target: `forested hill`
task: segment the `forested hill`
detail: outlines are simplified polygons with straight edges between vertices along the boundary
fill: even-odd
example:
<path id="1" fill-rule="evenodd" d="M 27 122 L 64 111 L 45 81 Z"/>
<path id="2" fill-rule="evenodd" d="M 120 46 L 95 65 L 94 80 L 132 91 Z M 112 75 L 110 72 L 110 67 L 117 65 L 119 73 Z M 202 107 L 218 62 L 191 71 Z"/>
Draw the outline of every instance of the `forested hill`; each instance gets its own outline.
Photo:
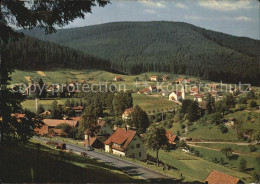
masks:
<path id="1" fill-rule="evenodd" d="M 11 65 L 18 69 L 30 69 L 32 70 L 37 69 L 46 70 L 56 68 L 75 68 L 73 69 L 84 68 L 88 69 L 91 68 L 96 68 L 106 70 L 110 70 L 110 64 L 108 61 L 91 56 L 81 51 L 78 51 L 72 48 L 66 47 L 67 46 L 62 46 L 58 44 L 40 40 L 35 38 L 26 36 L 22 39 L 18 41 L 13 42 L 9 44 L 5 52 L 5 56 L 8 57 Z"/>
<path id="2" fill-rule="evenodd" d="M 37 29 L 25 32 L 27 34 L 41 39 L 55 42 L 90 54 L 110 61 L 113 69 L 131 74 L 135 74 L 148 71 L 162 71 L 198 76 L 208 79 L 217 81 L 234 82 L 246 82 L 258 84 L 259 73 L 260 47 L 260 41 L 247 38 L 237 37 L 200 28 L 187 23 L 154 21 L 156 22 L 123 22 L 113 23 L 69 29 L 58 30 L 56 34 L 46 36 L 43 31 Z"/>

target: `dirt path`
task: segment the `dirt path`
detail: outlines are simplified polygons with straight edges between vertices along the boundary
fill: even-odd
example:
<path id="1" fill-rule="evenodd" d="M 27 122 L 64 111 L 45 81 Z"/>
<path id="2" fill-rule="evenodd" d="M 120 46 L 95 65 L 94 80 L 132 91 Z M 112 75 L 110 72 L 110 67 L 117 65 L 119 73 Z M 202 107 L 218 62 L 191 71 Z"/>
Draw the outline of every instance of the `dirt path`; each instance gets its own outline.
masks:
<path id="1" fill-rule="evenodd" d="M 188 142 L 188 144 L 193 144 L 198 143 L 202 144 L 206 143 L 213 144 L 229 144 L 242 145 L 247 146 L 251 144 L 251 145 L 255 145 L 257 143 L 251 143 L 237 142 L 218 142 L 208 141 L 204 141 L 202 142 Z"/>
<path id="2" fill-rule="evenodd" d="M 218 151 L 221 152 L 221 149 L 211 148 L 197 145 L 189 143 L 186 144 L 193 147 L 195 147 L 202 148 L 210 150 Z M 236 152 L 233 151 L 232 153 L 235 154 L 240 155 L 253 157 L 257 157 L 258 156 L 247 154 Z"/>

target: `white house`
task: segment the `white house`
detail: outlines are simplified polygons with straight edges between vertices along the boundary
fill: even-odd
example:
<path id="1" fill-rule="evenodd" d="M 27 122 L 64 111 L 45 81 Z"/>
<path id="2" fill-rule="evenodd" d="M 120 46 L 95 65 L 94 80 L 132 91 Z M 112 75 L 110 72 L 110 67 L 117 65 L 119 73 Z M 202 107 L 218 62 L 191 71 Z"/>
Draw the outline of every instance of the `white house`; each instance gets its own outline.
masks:
<path id="1" fill-rule="evenodd" d="M 194 96 L 194 101 L 201 102 L 203 101 L 203 95 L 201 94 L 197 94 L 195 95 Z"/>
<path id="2" fill-rule="evenodd" d="M 116 155 L 129 157 L 134 158 L 138 160 L 146 160 L 147 158 L 147 154 L 142 140 L 139 134 L 135 131 L 131 130 L 127 130 L 124 128 L 117 128 L 115 132 L 104 142 L 105 146 L 105 151 L 108 152 L 112 153 Z"/>
<path id="3" fill-rule="evenodd" d="M 153 94 L 153 92 L 157 92 L 157 87 L 155 85 L 151 85 L 150 87 L 149 85 L 149 89 Z"/>
<path id="4" fill-rule="evenodd" d="M 171 93 L 170 93 L 169 97 L 169 101 L 178 101 L 186 99 L 185 98 L 185 92 L 183 88 L 181 92 L 179 91 L 174 91 Z"/>
<path id="5" fill-rule="evenodd" d="M 157 76 L 151 76 L 150 79 L 150 81 L 158 81 L 159 77 Z"/>
<path id="6" fill-rule="evenodd" d="M 131 118 L 132 111 L 133 113 L 133 108 L 129 108 L 127 109 L 126 109 L 122 115 L 122 119 L 125 120 L 131 120 L 132 116 Z"/>

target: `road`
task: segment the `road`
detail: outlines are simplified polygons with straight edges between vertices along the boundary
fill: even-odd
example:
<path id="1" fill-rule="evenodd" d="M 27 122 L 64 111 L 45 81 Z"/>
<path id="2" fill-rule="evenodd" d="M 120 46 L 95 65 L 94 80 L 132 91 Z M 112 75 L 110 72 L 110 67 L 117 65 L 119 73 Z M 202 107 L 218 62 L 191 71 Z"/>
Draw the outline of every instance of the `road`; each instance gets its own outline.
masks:
<path id="1" fill-rule="evenodd" d="M 126 173 L 132 176 L 137 176 L 150 181 L 157 182 L 176 182 L 178 181 L 174 179 L 155 171 L 135 163 L 104 153 L 99 152 L 95 151 L 86 151 L 81 147 L 74 145 L 66 143 L 67 150 L 68 149 L 70 149 L 76 152 L 85 152 L 91 157 L 94 159 L 103 161 L 104 162 L 112 165 L 116 167 L 121 169 Z M 49 139 L 47 139 L 41 138 L 37 137 L 32 138 L 39 141 L 49 141 Z M 60 141 L 55 141 L 58 142 Z"/>

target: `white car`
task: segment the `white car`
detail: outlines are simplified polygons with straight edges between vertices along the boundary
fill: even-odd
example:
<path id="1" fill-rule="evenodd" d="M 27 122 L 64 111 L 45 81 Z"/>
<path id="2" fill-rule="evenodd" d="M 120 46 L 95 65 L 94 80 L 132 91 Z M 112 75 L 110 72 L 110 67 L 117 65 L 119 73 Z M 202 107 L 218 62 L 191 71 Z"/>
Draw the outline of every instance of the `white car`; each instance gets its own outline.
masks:
<path id="1" fill-rule="evenodd" d="M 190 152 L 187 148 L 184 148 L 181 150 L 187 153 L 191 153 Z"/>

